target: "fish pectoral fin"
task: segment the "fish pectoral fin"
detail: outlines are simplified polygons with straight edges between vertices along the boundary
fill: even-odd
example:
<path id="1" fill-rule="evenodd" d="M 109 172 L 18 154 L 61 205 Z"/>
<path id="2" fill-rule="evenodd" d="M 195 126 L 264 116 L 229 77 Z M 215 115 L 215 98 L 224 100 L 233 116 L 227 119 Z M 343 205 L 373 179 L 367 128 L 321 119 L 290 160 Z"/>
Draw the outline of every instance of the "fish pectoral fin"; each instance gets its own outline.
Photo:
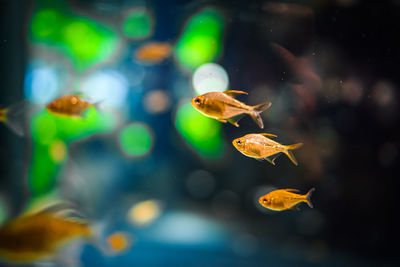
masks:
<path id="1" fill-rule="evenodd" d="M 221 119 L 216 119 L 219 121 L 223 123 L 227 123 L 227 120 Z"/>
<path id="2" fill-rule="evenodd" d="M 277 135 L 266 133 L 260 133 L 260 135 L 267 137 L 277 137 Z"/>
<path id="3" fill-rule="evenodd" d="M 228 95 L 233 97 L 237 94 L 244 94 L 248 95 L 248 93 L 243 91 L 235 90 L 227 90 L 222 93 L 224 93 Z"/>
<path id="4" fill-rule="evenodd" d="M 261 162 L 262 162 L 266 159 L 264 158 L 254 158 L 257 160 Z"/>

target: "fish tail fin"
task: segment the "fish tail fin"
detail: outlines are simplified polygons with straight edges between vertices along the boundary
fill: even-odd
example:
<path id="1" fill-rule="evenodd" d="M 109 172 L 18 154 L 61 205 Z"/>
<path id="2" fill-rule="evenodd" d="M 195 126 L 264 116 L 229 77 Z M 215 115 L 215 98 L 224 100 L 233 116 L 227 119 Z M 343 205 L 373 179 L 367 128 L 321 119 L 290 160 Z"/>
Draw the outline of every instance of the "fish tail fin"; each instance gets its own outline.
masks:
<path id="1" fill-rule="evenodd" d="M 0 122 L 1 122 L 5 123 L 7 120 L 7 115 L 8 109 L 6 108 L 2 109 L 0 109 Z"/>
<path id="2" fill-rule="evenodd" d="M 25 110 L 26 112 L 28 106 L 28 102 L 27 100 L 23 100 L 7 108 L 0 111 L 0 120 L 15 133 L 20 136 L 24 136 L 24 135 L 26 131 L 24 123 L 25 123 Z"/>
<path id="3" fill-rule="evenodd" d="M 298 148 L 302 146 L 304 144 L 302 143 L 296 143 L 298 144 L 294 144 L 286 146 L 286 150 L 284 152 L 295 165 L 298 165 L 297 161 L 293 154 L 290 150 L 293 150 Z"/>
<path id="4" fill-rule="evenodd" d="M 313 209 L 313 205 L 311 201 L 311 196 L 312 194 L 315 190 L 315 188 L 311 188 L 307 193 L 305 196 L 305 201 L 311 209 L 312 207 Z"/>
<path id="5" fill-rule="evenodd" d="M 251 110 L 249 114 L 252 118 L 257 124 L 260 128 L 264 128 L 263 122 L 261 117 L 260 114 L 271 106 L 271 102 L 267 102 L 253 106 L 251 106 Z"/>
<path id="6" fill-rule="evenodd" d="M 94 103 L 93 102 L 93 106 L 94 106 L 96 110 L 98 110 L 102 111 L 103 109 L 103 104 L 104 100 L 99 100 L 101 101 L 98 101 Z"/>

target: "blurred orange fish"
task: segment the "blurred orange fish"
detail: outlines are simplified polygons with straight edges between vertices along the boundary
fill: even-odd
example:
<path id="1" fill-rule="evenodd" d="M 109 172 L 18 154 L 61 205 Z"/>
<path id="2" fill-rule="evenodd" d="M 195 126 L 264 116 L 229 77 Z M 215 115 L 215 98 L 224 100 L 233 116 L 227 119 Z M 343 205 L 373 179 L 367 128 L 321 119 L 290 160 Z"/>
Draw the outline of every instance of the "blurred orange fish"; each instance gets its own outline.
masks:
<path id="1" fill-rule="evenodd" d="M 267 102 L 257 105 L 253 106 L 249 106 L 235 99 L 233 96 L 237 94 L 247 94 L 246 92 L 233 90 L 229 90 L 222 92 L 210 92 L 196 97 L 191 100 L 191 103 L 193 107 L 206 116 L 216 119 L 224 123 L 229 122 L 237 127 L 239 127 L 238 121 L 241 119 L 244 114 L 248 114 L 257 124 L 260 128 L 264 127 L 262 119 L 260 113 L 266 110 L 271 106 L 271 102 Z"/>
<path id="2" fill-rule="evenodd" d="M 295 193 L 300 191 L 296 189 L 281 189 L 273 191 L 259 198 L 259 202 L 262 206 L 271 210 L 280 211 L 291 209 L 297 209 L 295 206 L 300 203 L 304 202 L 307 203 L 310 208 L 314 208 L 310 200 L 311 195 L 315 190 L 315 188 L 311 188 L 306 195 L 302 195 Z"/>
<path id="3" fill-rule="evenodd" d="M 44 259 L 48 259 L 53 257 L 57 251 L 69 242 L 79 238 L 90 238 L 93 234 L 91 228 L 86 222 L 73 218 L 70 216 L 60 214 L 60 210 L 56 211 L 57 206 L 52 206 L 41 211 L 32 213 L 26 213 L 6 223 L 0 227 L 0 258 L 13 262 L 32 262 Z"/>
<path id="4" fill-rule="evenodd" d="M 298 164 L 294 156 L 290 150 L 296 149 L 302 146 L 304 144 L 300 143 L 291 145 L 283 145 L 266 137 L 276 137 L 276 135 L 265 133 L 258 134 L 248 134 L 242 137 L 233 140 L 232 145 L 243 154 L 249 157 L 254 158 L 258 160 L 266 160 L 275 166 L 275 160 L 281 152 L 287 155 L 292 162 L 296 165 Z"/>
<path id="5" fill-rule="evenodd" d="M 49 112 L 62 115 L 71 116 L 81 116 L 81 114 L 89 108 L 97 106 L 81 99 L 81 96 L 77 95 L 66 95 L 55 100 L 48 104 L 46 108 Z"/>
<path id="6" fill-rule="evenodd" d="M 158 63 L 165 59 L 169 57 L 172 51 L 172 46 L 168 43 L 156 42 L 154 43 L 150 43 L 138 48 L 135 52 L 135 58 L 143 62 L 148 63 Z"/>
<path id="7" fill-rule="evenodd" d="M 317 75 L 313 66 L 311 57 L 298 57 L 284 47 L 279 45 L 275 43 L 271 43 L 272 48 L 281 58 L 286 66 L 286 68 L 291 75 L 291 83 L 293 90 L 297 93 L 303 104 L 307 109 L 313 110 L 315 106 L 316 97 L 316 93 L 320 90 L 322 86 L 322 82 L 321 78 Z"/>

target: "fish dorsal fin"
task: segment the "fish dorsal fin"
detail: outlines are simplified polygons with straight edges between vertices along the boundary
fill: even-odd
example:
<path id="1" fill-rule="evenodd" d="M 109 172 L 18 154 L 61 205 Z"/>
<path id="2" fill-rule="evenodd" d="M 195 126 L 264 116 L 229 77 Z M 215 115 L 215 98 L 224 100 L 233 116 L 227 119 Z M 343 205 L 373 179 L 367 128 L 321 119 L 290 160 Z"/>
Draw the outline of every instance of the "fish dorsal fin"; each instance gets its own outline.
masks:
<path id="1" fill-rule="evenodd" d="M 43 209 L 36 213 L 32 214 L 34 216 L 39 216 L 43 214 L 51 214 L 51 216 L 65 220 L 81 224 L 87 224 L 87 218 L 78 211 L 72 207 L 70 203 L 66 202 L 62 202 L 51 206 L 49 206 L 44 209 Z"/>
<path id="2" fill-rule="evenodd" d="M 57 218 L 62 218 L 69 221 L 74 222 L 81 224 L 88 224 L 87 219 L 84 215 L 80 213 L 76 210 L 72 208 L 67 209 L 61 210 L 55 213 L 54 212 L 54 216 L 59 217 Z"/>
<path id="3" fill-rule="evenodd" d="M 300 191 L 296 189 L 281 189 L 287 192 L 290 192 L 299 193 Z"/>
<path id="4" fill-rule="evenodd" d="M 276 138 L 277 136 L 277 135 L 266 133 L 260 133 L 260 135 L 267 137 L 271 137 Z"/>
<path id="5" fill-rule="evenodd" d="M 243 91 L 235 90 L 227 90 L 222 93 L 224 93 L 230 96 L 235 97 L 237 93 L 238 94 L 243 94 L 248 95 L 248 93 Z"/>
<path id="6" fill-rule="evenodd" d="M 64 200 L 60 199 L 57 194 L 58 193 L 51 193 L 51 194 L 38 198 L 37 198 L 30 200 L 25 209 L 21 215 L 22 216 L 26 216 L 33 215 L 44 212 L 51 212 L 55 210 L 62 209 L 62 207 L 65 207 L 69 204 Z"/>

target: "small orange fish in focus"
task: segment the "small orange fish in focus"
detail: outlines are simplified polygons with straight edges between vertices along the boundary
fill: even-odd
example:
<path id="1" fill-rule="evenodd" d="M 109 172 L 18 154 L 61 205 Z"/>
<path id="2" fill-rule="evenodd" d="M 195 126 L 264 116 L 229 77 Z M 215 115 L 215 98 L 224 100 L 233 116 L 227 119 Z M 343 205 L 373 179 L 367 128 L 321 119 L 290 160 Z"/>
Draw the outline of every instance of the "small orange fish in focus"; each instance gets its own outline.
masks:
<path id="1" fill-rule="evenodd" d="M 138 48 L 135 52 L 135 58 L 146 63 L 157 63 L 169 57 L 172 51 L 172 46 L 168 43 L 164 43 L 158 42 L 160 43 L 150 43 Z"/>
<path id="2" fill-rule="evenodd" d="M 8 261 L 17 262 L 33 262 L 39 260 L 52 258 L 58 250 L 71 241 L 81 238 L 90 238 L 93 233 L 88 223 L 60 214 L 56 211 L 46 210 L 28 214 L 23 214 L 16 218 L 6 223 L 0 227 L 0 258 Z"/>
<path id="3" fill-rule="evenodd" d="M 46 108 L 49 112 L 61 115 L 72 116 L 81 116 L 81 114 L 89 108 L 91 107 L 95 107 L 95 105 L 81 99 L 82 98 L 78 95 L 66 95 L 55 100 L 48 104 Z"/>
<path id="4" fill-rule="evenodd" d="M 248 134 L 242 137 L 234 139 L 232 142 L 233 146 L 243 154 L 246 156 L 254 158 L 258 160 L 266 160 L 275 166 L 275 159 L 280 155 L 277 153 L 283 153 L 287 155 L 292 162 L 296 165 L 298 165 L 297 161 L 294 156 L 290 150 L 296 149 L 302 146 L 304 144 L 300 143 L 291 145 L 283 145 L 266 137 L 277 137 L 276 135 L 265 133 L 261 133 L 259 134 Z"/>
<path id="5" fill-rule="evenodd" d="M 260 128 L 264 127 L 262 119 L 260 113 L 264 111 L 270 107 L 272 103 L 268 102 L 253 106 L 249 106 L 235 99 L 233 96 L 237 94 L 247 94 L 246 92 L 233 90 L 228 90 L 223 92 L 210 92 L 196 97 L 191 100 L 191 103 L 193 107 L 206 116 L 216 119 L 224 123 L 228 122 L 238 127 L 239 127 L 238 121 L 241 119 L 244 114 L 250 115 Z"/>
<path id="6" fill-rule="evenodd" d="M 116 232 L 112 234 L 107 238 L 108 242 L 109 245 L 113 252 L 121 252 L 129 248 L 131 242 L 128 234 L 123 232 Z"/>
<path id="7" fill-rule="evenodd" d="M 297 209 L 295 206 L 300 203 L 304 202 L 307 203 L 310 208 L 314 208 L 310 200 L 311 194 L 316 190 L 313 188 L 308 191 L 308 193 L 304 195 L 297 194 L 298 190 L 294 189 L 281 189 L 273 191 L 259 198 L 259 202 L 262 206 L 271 210 L 280 211 L 291 209 Z"/>

